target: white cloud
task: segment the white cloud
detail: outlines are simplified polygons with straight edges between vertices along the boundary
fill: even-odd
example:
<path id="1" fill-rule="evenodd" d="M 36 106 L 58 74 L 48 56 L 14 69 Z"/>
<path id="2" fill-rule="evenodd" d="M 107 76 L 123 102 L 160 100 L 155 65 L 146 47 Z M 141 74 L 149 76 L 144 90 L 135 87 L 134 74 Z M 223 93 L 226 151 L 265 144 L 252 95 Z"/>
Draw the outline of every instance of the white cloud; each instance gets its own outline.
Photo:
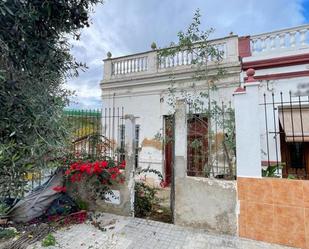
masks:
<path id="1" fill-rule="evenodd" d="M 95 8 L 95 12 L 92 16 L 92 26 L 82 31 L 81 41 L 72 41 L 73 47 L 72 52 L 78 60 L 88 63 L 89 69 L 77 78 L 68 82 L 69 88 L 77 91 L 79 106 L 100 107 L 100 91 L 99 84 L 103 74 L 103 60 L 109 50 L 114 56 L 118 56 L 148 50 L 152 42 L 156 41 L 159 46 L 168 45 L 170 41 L 175 40 L 177 32 L 184 29 L 191 21 L 195 9 L 200 8 L 203 16 L 202 21 L 202 27 L 214 27 L 216 31 L 215 36 L 224 36 L 232 31 L 236 34 L 243 35 L 260 33 L 302 24 L 306 21 L 303 15 L 302 0 L 215 0 L 166 0 L 162 1 L 154 0 L 107 0 L 104 5 L 100 5 Z"/>

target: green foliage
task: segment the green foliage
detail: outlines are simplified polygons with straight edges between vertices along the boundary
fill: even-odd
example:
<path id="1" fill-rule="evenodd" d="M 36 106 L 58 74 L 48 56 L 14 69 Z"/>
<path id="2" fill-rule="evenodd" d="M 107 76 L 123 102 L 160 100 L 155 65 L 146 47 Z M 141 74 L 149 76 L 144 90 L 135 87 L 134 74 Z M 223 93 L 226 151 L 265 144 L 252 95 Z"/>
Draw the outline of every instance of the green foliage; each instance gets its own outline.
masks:
<path id="1" fill-rule="evenodd" d="M 135 185 L 135 193 L 134 206 L 135 216 L 141 218 L 145 217 L 149 214 L 150 214 L 153 208 L 153 204 L 155 203 L 156 197 L 155 197 L 157 192 L 156 188 L 150 186 L 142 182 L 136 182 Z M 161 182 L 163 181 L 163 177 L 160 171 L 147 167 L 149 168 L 139 170 L 137 173 L 139 175 L 145 173 L 152 173 L 156 175 L 157 175 Z"/>
<path id="2" fill-rule="evenodd" d="M 43 247 L 55 246 L 56 245 L 56 241 L 55 237 L 51 234 L 48 234 L 42 241 L 42 243 L 41 243 Z"/>
<path id="3" fill-rule="evenodd" d="M 163 182 L 163 176 L 160 171 L 150 168 L 150 166 L 144 169 L 140 169 L 137 173 L 139 175 L 143 173 L 152 173 L 156 175 L 157 175 L 161 182 L 162 180 Z"/>
<path id="4" fill-rule="evenodd" d="M 280 165 L 269 165 L 266 169 L 262 169 L 262 177 L 273 177 L 277 178 L 279 177 L 278 173 L 278 169 L 279 169 L 283 167 L 282 164 L 278 164 Z"/>
<path id="5" fill-rule="evenodd" d="M 135 216 L 141 218 L 147 216 L 152 210 L 153 205 L 155 200 L 156 190 L 155 188 L 149 186 L 142 182 L 136 182 L 135 187 L 135 195 L 134 206 Z"/>
<path id="6" fill-rule="evenodd" d="M 9 206 L 5 204 L 5 203 L 0 201 L 0 216 L 3 215 L 5 215 L 9 208 Z"/>
<path id="7" fill-rule="evenodd" d="M 214 31 L 213 28 L 204 31 L 200 29 L 201 21 L 201 16 L 200 11 L 201 10 L 197 9 L 194 15 L 192 22 L 185 31 L 181 31 L 177 33 L 178 39 L 177 45 L 172 42 L 168 48 L 161 49 L 159 53 L 159 59 L 166 57 L 170 57 L 174 56 L 179 52 L 185 51 L 194 56 L 191 63 L 196 70 L 196 75 L 193 77 L 197 80 L 206 80 L 207 86 L 211 89 L 215 88 L 214 81 L 222 76 L 224 72 L 219 65 L 223 58 L 223 52 L 212 43 L 209 40 L 209 38 Z M 208 66 L 210 58 L 213 63 L 217 64 L 216 71 L 209 79 L 209 71 Z M 206 91 L 203 94 L 209 95 Z"/>
<path id="8" fill-rule="evenodd" d="M 75 200 L 75 202 L 80 210 L 88 210 L 88 203 L 87 203 L 84 201 L 79 197 L 78 196 Z"/>
<path id="9" fill-rule="evenodd" d="M 26 190 L 26 184 L 25 173 L 29 172 L 35 172 L 47 166 L 50 160 L 60 156 L 64 147 L 70 141 L 63 109 L 68 103 L 68 98 L 71 93 L 64 89 L 63 85 L 66 78 L 78 75 L 78 70 L 87 68 L 84 64 L 76 62 L 70 53 L 70 45 L 67 38 L 71 36 L 79 40 L 78 30 L 89 25 L 89 14 L 93 5 L 101 0 L 67 0 L 61 1 L 47 0 L 43 1 L 37 0 L 12 0 L 0 2 L 0 114 L 0 190 L 1 196 L 21 197 Z"/>
<path id="10" fill-rule="evenodd" d="M 178 86 L 174 78 L 171 78 L 171 85 L 168 92 L 167 102 L 170 107 L 175 110 L 177 99 L 184 99 L 189 106 L 189 115 L 188 119 L 193 118 L 195 114 L 198 114 L 207 120 L 208 134 L 207 133 L 208 147 L 207 151 L 202 151 L 208 159 L 204 170 L 207 176 L 212 171 L 211 167 L 215 165 L 214 150 L 212 144 L 215 143 L 215 135 L 212 129 L 215 126 L 223 130 L 225 134 L 223 139 L 222 146 L 224 149 L 225 158 L 228 158 L 229 170 L 231 178 L 234 174 L 232 158 L 236 156 L 235 125 L 234 111 L 231 107 L 224 104 L 216 102 L 214 99 L 217 91 L 216 82 L 224 76 L 225 72 L 221 64 L 223 58 L 224 52 L 217 47 L 209 38 L 215 29 L 203 30 L 200 29 L 201 21 L 201 15 L 199 9 L 195 12 L 192 22 L 185 31 L 178 32 L 178 40 L 177 44 L 171 43 L 169 47 L 159 51 L 159 60 L 169 57 L 174 57 L 177 53 L 185 51 L 189 54 L 193 54 L 191 63 L 195 73 L 192 78 L 193 80 L 189 87 Z M 195 140 L 189 145 L 196 149 L 201 147 L 202 141 Z M 197 82 L 204 84 L 198 88 L 196 86 Z"/>
<path id="11" fill-rule="evenodd" d="M 294 175 L 290 175 L 290 173 L 287 178 L 288 179 L 297 179 Z"/>
<path id="12" fill-rule="evenodd" d="M 275 177 L 276 175 L 277 167 L 275 166 L 269 166 L 265 169 L 262 169 L 262 177 Z"/>
<path id="13" fill-rule="evenodd" d="M 8 240 L 6 239 L 14 238 L 17 234 L 18 236 L 18 233 L 15 228 L 14 228 L 10 227 L 12 228 L 8 228 L 2 229 L 0 227 L 0 240 L 4 239 Z"/>

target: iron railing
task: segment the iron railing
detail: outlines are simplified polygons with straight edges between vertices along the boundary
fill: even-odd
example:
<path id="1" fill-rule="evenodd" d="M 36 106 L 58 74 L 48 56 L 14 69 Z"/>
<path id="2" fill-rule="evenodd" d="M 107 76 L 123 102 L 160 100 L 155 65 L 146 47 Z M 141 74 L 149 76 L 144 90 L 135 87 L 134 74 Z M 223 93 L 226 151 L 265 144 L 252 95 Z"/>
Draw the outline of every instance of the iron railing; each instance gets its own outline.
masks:
<path id="1" fill-rule="evenodd" d="M 124 113 L 124 108 L 104 108 L 106 109 L 88 110 L 66 110 L 64 111 L 67 118 L 68 125 L 72 135 L 71 140 L 72 144 L 70 150 L 74 153 L 85 153 L 94 156 L 107 156 L 119 161 L 125 160 L 125 150 L 124 152 L 125 140 Z M 26 177 L 29 189 L 33 189 L 41 185 L 48 180 L 53 173 L 55 169 L 45 169 L 40 171 L 27 173 Z"/>
<path id="2" fill-rule="evenodd" d="M 308 179 L 309 145 L 309 96 L 296 96 L 289 92 L 285 93 L 281 92 L 276 95 L 273 93 L 263 95 L 263 100 L 261 104 L 263 116 L 262 129 L 262 134 L 261 138 L 262 142 L 262 166 L 264 167 L 264 171 L 275 167 L 277 171 L 273 170 L 275 176 L 290 177 L 302 179 Z"/>
<path id="3" fill-rule="evenodd" d="M 198 108 L 198 110 L 193 106 L 189 104 L 189 109 L 187 123 L 187 174 L 190 176 L 211 177 L 229 179 L 235 179 L 235 126 L 234 111 L 231 106 L 231 103 L 226 104 L 222 103 L 213 103 L 210 108 Z"/>

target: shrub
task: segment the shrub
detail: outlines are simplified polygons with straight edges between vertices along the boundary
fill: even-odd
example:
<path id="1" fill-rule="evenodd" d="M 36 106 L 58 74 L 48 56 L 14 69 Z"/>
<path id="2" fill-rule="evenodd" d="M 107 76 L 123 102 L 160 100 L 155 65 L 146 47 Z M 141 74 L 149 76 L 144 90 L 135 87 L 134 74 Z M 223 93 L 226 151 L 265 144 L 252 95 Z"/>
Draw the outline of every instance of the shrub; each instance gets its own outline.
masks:
<path id="1" fill-rule="evenodd" d="M 43 239 L 42 244 L 42 246 L 45 247 L 54 246 L 56 245 L 56 241 L 55 237 L 51 234 L 49 234 Z"/>
<path id="2" fill-rule="evenodd" d="M 16 229 L 11 227 L 4 229 L 0 229 L 0 240 L 3 239 L 9 239 L 14 237 L 18 234 Z"/>
<path id="3" fill-rule="evenodd" d="M 155 200 L 156 190 L 155 188 L 149 186 L 142 182 L 137 182 L 135 185 L 135 199 L 134 204 L 135 216 L 138 217 L 144 217 L 148 215 L 152 210 L 152 207 Z"/>

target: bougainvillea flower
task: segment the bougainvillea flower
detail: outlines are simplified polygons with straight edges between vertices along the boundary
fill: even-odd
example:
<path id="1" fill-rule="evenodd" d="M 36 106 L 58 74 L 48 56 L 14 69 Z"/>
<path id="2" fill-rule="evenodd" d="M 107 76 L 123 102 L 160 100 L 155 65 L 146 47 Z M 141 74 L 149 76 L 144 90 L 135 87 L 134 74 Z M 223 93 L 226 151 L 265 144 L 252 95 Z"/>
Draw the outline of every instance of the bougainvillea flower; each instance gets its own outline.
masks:
<path id="1" fill-rule="evenodd" d="M 111 174 L 111 179 L 113 179 L 113 180 L 117 178 L 117 174 Z"/>
<path id="2" fill-rule="evenodd" d="M 169 184 L 165 181 L 161 181 L 160 184 L 161 187 L 164 188 L 168 186 Z"/>
<path id="3" fill-rule="evenodd" d="M 116 161 L 111 162 L 106 160 L 101 161 L 89 162 L 84 162 L 80 160 L 76 162 L 71 163 L 70 168 L 66 170 L 65 174 L 69 176 L 67 179 L 73 183 L 80 182 L 82 178 L 87 176 L 90 177 L 98 177 L 101 183 L 106 185 L 110 184 L 110 180 L 116 180 L 120 183 L 124 183 L 125 179 L 120 170 L 124 168 L 126 163 L 124 161 L 120 163 Z M 108 174 L 105 173 L 108 172 Z"/>
<path id="4" fill-rule="evenodd" d="M 95 162 L 93 168 L 93 173 L 96 174 L 100 174 L 103 170 L 101 167 L 99 162 Z"/>
<path id="5" fill-rule="evenodd" d="M 101 167 L 104 168 L 106 168 L 108 166 L 108 162 L 106 161 L 102 161 L 101 163 Z"/>
<path id="6" fill-rule="evenodd" d="M 73 163 L 72 165 L 71 163 L 70 169 L 72 170 L 76 170 L 78 168 L 79 164 L 77 163 Z"/>
<path id="7" fill-rule="evenodd" d="M 86 172 L 88 167 L 88 164 L 82 164 L 80 167 L 80 172 Z"/>
<path id="8" fill-rule="evenodd" d="M 120 174 L 120 172 L 119 168 L 115 167 L 111 168 L 108 169 L 109 173 L 110 173 L 113 174 L 111 173 Z"/>
<path id="9" fill-rule="evenodd" d="M 60 192 L 58 193 L 62 192 L 66 192 L 66 187 L 64 186 L 56 186 L 52 189 L 56 192 Z"/>
<path id="10" fill-rule="evenodd" d="M 126 161 L 122 161 L 120 165 L 119 164 L 119 168 L 124 169 L 126 165 Z"/>
<path id="11" fill-rule="evenodd" d="M 82 179 L 82 173 L 77 173 L 76 176 L 78 182 L 80 182 Z"/>
<path id="12" fill-rule="evenodd" d="M 92 173 L 92 164 L 90 163 L 88 163 L 86 169 L 86 171 L 85 172 L 89 175 L 93 174 Z"/>

